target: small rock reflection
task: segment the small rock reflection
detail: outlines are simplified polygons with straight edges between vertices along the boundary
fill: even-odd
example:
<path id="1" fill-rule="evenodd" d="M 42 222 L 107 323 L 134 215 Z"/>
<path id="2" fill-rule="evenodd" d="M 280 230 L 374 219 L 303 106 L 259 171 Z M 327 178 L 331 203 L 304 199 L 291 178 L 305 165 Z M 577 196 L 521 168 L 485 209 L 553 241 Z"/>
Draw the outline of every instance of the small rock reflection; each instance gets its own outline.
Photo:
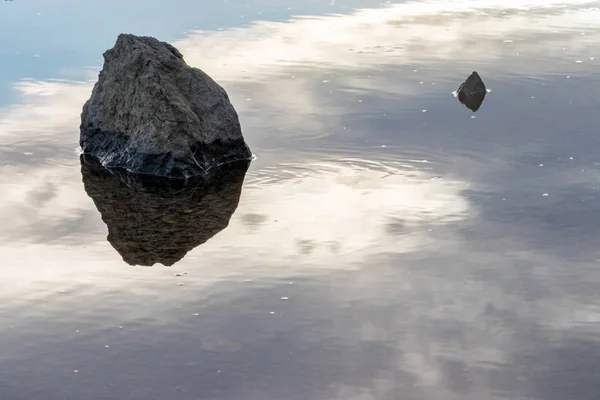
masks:
<path id="1" fill-rule="evenodd" d="M 122 255 L 124 261 L 131 265 L 151 266 L 157 263 L 170 266 L 181 260 L 192 249 L 202 244 L 227 227 L 231 217 L 238 205 L 245 174 L 249 166 L 248 162 L 231 164 L 214 175 L 201 181 L 191 182 L 157 179 L 127 173 L 116 170 L 107 170 L 93 157 L 82 155 L 80 159 L 82 177 L 86 193 L 91 197 L 108 229 L 107 241 Z"/>

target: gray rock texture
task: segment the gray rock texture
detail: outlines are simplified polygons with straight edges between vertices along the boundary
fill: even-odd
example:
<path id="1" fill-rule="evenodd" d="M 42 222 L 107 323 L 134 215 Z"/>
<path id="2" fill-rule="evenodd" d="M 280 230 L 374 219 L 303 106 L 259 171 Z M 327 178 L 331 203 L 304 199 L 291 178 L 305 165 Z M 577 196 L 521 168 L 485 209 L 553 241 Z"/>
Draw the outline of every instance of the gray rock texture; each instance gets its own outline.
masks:
<path id="1" fill-rule="evenodd" d="M 459 101 L 474 112 L 478 110 L 483 102 L 487 93 L 487 90 L 483 81 L 477 72 L 473 71 L 471 75 L 462 83 L 457 91 L 457 96 Z"/>
<path id="2" fill-rule="evenodd" d="M 186 178 L 201 175 L 215 166 L 233 161 L 251 159 L 251 152 L 244 140 L 237 114 L 224 89 L 200 69 L 191 67 L 186 64 L 181 53 L 171 45 L 151 37 L 142 37 L 129 34 L 120 34 L 113 48 L 104 52 L 104 64 L 90 98 L 83 106 L 80 130 L 80 144 L 84 154 L 94 155 L 104 166 L 122 168 L 131 172 L 176 178 Z"/>
<path id="3" fill-rule="evenodd" d="M 249 165 L 248 161 L 232 162 L 217 169 L 204 180 L 179 180 L 160 178 L 150 175 L 132 174 L 119 169 L 113 170 L 106 169 L 93 156 L 81 155 L 81 170 L 85 191 L 93 201 L 108 229 L 107 240 L 120 254 L 125 262 L 131 265 L 151 266 L 157 263 L 170 266 L 182 259 L 189 251 L 204 243 L 228 226 L 231 217 L 238 206 L 245 174 Z"/>

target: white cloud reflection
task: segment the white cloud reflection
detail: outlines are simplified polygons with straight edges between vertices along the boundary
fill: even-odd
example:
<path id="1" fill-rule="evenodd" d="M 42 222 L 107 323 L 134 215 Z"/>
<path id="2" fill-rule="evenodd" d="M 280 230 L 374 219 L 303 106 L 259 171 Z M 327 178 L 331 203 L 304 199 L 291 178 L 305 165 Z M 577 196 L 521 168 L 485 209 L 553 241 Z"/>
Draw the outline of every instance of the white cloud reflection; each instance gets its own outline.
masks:
<path id="1" fill-rule="evenodd" d="M 188 63 L 202 68 L 210 74 L 224 81 L 253 81 L 296 68 L 319 68 L 339 71 L 365 69 L 380 65 L 409 65 L 415 63 L 448 62 L 476 63 L 495 62 L 485 66 L 493 69 L 505 67 L 502 58 L 519 51 L 537 52 L 542 45 L 547 56 L 561 51 L 557 43 L 563 43 L 574 51 L 573 45 L 580 48 L 586 47 L 586 41 L 571 41 L 565 33 L 591 30 L 587 39 L 591 42 L 598 39 L 599 33 L 596 28 L 600 20 L 600 9 L 578 8 L 573 6 L 600 5 L 597 1 L 576 0 L 567 2 L 550 0 L 524 1 L 473 0 L 459 1 L 415 1 L 393 5 L 380 9 L 364 9 L 344 16 L 299 17 L 287 22 L 257 21 L 249 27 L 213 32 L 196 31 L 173 45 L 181 49 Z M 557 66 L 536 63 L 535 67 L 539 73 L 549 72 Z M 545 46 L 542 42 L 552 42 L 554 46 Z M 515 43 L 504 43 L 512 38 Z"/>
<path id="2" fill-rule="evenodd" d="M 65 146 L 77 148 L 81 108 L 89 97 L 94 83 L 93 81 L 73 81 L 59 80 L 39 81 L 27 79 L 16 83 L 14 87 L 19 93 L 19 103 L 0 109 L 0 145 L 10 145 L 16 142 L 24 142 L 33 145 L 41 141 L 53 141 Z"/>
<path id="3" fill-rule="evenodd" d="M 342 162 L 312 162 L 307 159 L 309 167 L 281 164 L 275 168 L 258 171 L 256 176 L 250 176 L 244 190 L 242 204 L 226 231 L 213 239 L 207 247 L 218 251 L 220 257 L 242 257 L 251 268 L 266 263 L 276 265 L 303 265 L 320 268 L 349 268 L 364 266 L 365 261 L 380 253 L 404 253 L 421 249 L 431 244 L 430 231 L 440 226 L 464 220 L 470 212 L 470 204 L 460 193 L 469 187 L 467 183 L 448 179 L 436 179 L 430 174 L 417 168 L 407 170 L 394 163 L 370 163 L 358 160 Z M 200 247 L 197 252 L 200 258 L 206 253 Z M 260 179 L 268 174 L 269 180 Z"/>
<path id="4" fill-rule="evenodd" d="M 344 317 L 339 304 L 365 308 L 351 314 L 361 322 L 333 319 L 324 334 L 355 350 L 365 348 L 370 340 L 388 346 L 389 364 L 372 372 L 373 380 L 360 383 L 339 382 L 331 399 L 359 400 L 393 398 L 408 392 L 407 398 L 455 399 L 464 398 L 491 399 L 503 397 L 490 387 L 491 378 L 476 373 L 508 365 L 523 344 L 535 345 L 516 335 L 530 328 L 534 339 L 542 337 L 541 330 L 561 332 L 599 320 L 600 308 L 594 298 L 586 298 L 577 291 L 598 281 L 592 273 L 577 274 L 587 266 L 583 261 L 570 263 L 516 241 L 511 231 L 493 221 L 476 220 L 491 231 L 493 240 L 467 240 L 452 229 L 479 217 L 479 209 L 464 195 L 471 182 L 449 174 L 436 180 L 426 163 L 390 161 L 371 152 L 356 160 L 290 153 L 292 145 L 285 144 L 279 155 L 274 132 L 268 132 L 273 152 L 260 157 L 249 174 L 239 207 L 228 228 L 190 253 L 173 269 L 127 268 L 105 239 L 106 229 L 83 189 L 75 155 L 62 166 L 26 163 L 0 168 L 0 252 L 7 267 L 0 270 L 0 277 L 9 284 L 0 295 L 14 302 L 24 302 L 78 285 L 90 284 L 92 296 L 107 287 L 124 286 L 129 294 L 146 291 L 152 295 L 144 309 L 137 304 L 127 309 L 159 319 L 154 309 L 173 299 L 197 295 L 206 287 L 230 277 L 271 280 L 352 270 L 352 275 L 333 291 L 330 299 L 320 299 L 318 311 Z M 319 115 L 325 100 L 305 83 L 324 71 L 342 74 L 346 71 L 433 61 L 438 62 L 421 76 L 439 77 L 456 62 L 489 63 L 488 68 L 506 69 L 505 58 L 519 51 L 529 54 L 522 63 L 511 64 L 512 72 L 553 73 L 561 68 L 557 53 L 565 46 L 572 52 L 583 52 L 599 39 L 599 33 L 586 31 L 598 22 L 599 11 L 560 6 L 562 2 L 541 1 L 438 1 L 401 4 L 378 10 L 361 10 L 349 15 L 298 18 L 288 22 L 257 22 L 250 27 L 218 32 L 197 32 L 176 43 L 188 62 L 203 68 L 226 86 L 246 122 L 256 120 L 256 128 L 245 131 L 250 143 L 259 135 L 258 129 L 269 123 L 290 130 L 309 122 L 306 115 Z M 21 145 L 36 146 L 50 141 L 69 149 L 77 146 L 80 109 L 91 92 L 92 81 L 22 81 L 15 86 L 21 92 L 21 102 L 0 111 L 0 144 L 19 150 Z M 398 93 L 393 107 L 406 100 L 401 97 L 413 91 L 403 79 L 355 82 L 357 87 Z M 468 392 L 460 393 L 448 388 L 454 377 L 443 363 L 457 360 L 474 381 Z M 26 235 L 27 230 L 50 230 L 84 226 L 78 233 L 53 242 Z M 210 325 L 220 322 L 229 329 L 237 315 L 249 311 L 239 302 L 219 314 L 217 301 Z M 171 289 L 173 271 L 189 271 L 190 293 Z M 326 100 L 342 114 L 350 113 L 339 95 Z M 556 63 L 541 62 L 534 57 L 545 42 L 545 49 Z M 410 387 L 401 387 L 397 378 L 409 375 L 414 379 Z M 296 81 L 273 79 L 277 74 L 296 74 Z M 252 346 L 233 342 L 234 354 Z M 544 295 L 528 297 L 541 284 Z M 225 341 L 230 329 L 214 334 Z M 569 5 L 594 4 L 598 2 L 572 1 Z M 389 270 L 373 274 L 370 266 Z M 154 295 L 152 285 L 160 286 L 160 296 Z M 406 256 L 406 264 L 398 262 L 397 254 Z M 307 307 L 305 319 L 316 318 Z"/>
<path id="5" fill-rule="evenodd" d="M 446 78 L 444 74 L 459 63 L 470 64 L 467 68 L 485 65 L 487 70 L 498 69 L 513 73 L 533 72 L 537 75 L 562 71 L 564 64 L 576 61 L 563 58 L 570 53 L 585 53 L 585 49 L 600 40 L 600 33 L 596 28 L 600 20 L 600 8 L 582 7 L 588 5 L 600 6 L 598 1 L 574 0 L 568 2 L 551 0 L 521 1 L 436 1 L 402 3 L 378 9 L 359 10 L 347 15 L 298 17 L 286 22 L 257 21 L 249 27 L 207 32 L 195 31 L 173 44 L 181 50 L 189 64 L 203 69 L 226 87 L 246 122 L 267 116 L 277 124 L 308 125 L 316 131 L 324 125 L 319 120 L 324 104 L 328 103 L 328 117 L 337 122 L 334 111 L 347 112 L 347 107 L 330 103 L 332 98 L 307 85 L 307 81 L 322 83 L 325 74 L 333 73 L 338 84 L 354 84 L 362 90 L 389 91 L 400 97 L 418 93 L 421 88 L 410 85 L 406 79 L 381 82 L 343 75 L 348 70 L 364 70 L 391 65 L 398 67 L 414 64 L 436 62 L 419 73 L 419 79 Z M 19 140 L 34 141 L 43 138 L 77 144 L 80 109 L 89 96 L 97 73 L 90 69 L 83 72 L 90 78 L 82 81 L 51 80 L 47 81 L 24 80 L 14 84 L 21 101 L 0 111 L 0 145 L 7 145 Z M 523 64 L 513 58 L 519 54 L 535 54 L 544 47 L 544 57 L 556 57 L 556 63 L 544 63 L 522 56 Z M 273 75 L 286 75 L 286 79 L 273 80 Z M 577 71 L 585 71 L 588 64 L 582 63 Z M 510 67 L 504 63 L 509 57 L 512 61 Z M 505 43 L 504 39 L 513 39 L 513 43 Z"/>
<path id="6" fill-rule="evenodd" d="M 370 163 L 362 161 L 328 162 L 306 159 L 303 164 L 284 164 L 251 172 L 247 177 L 240 204 L 228 228 L 191 252 L 180 262 L 179 269 L 191 264 L 201 269 L 207 284 L 233 272 L 222 268 L 221 264 L 231 261 L 236 273 L 252 276 L 288 276 L 322 271 L 363 267 L 366 260 L 382 253 L 402 253 L 419 250 L 431 244 L 430 232 L 438 227 L 463 220 L 471 213 L 468 201 L 460 194 L 469 184 L 448 179 L 435 179 L 427 172 L 394 163 Z M 124 268 L 118 255 L 105 241 L 106 229 L 95 211 L 95 207 L 83 190 L 78 169 L 72 168 L 47 172 L 33 170 L 16 182 L 13 175 L 5 174 L 0 182 L 2 212 L 6 217 L 0 233 L 2 253 L 11 260 L 13 268 L 2 272 L 3 276 L 14 280 L 49 279 L 48 272 L 54 270 L 56 280 L 67 283 L 65 276 L 73 272 L 73 276 Z M 81 265 L 73 270 L 74 265 L 61 265 L 66 258 Z M 22 270 L 30 270 L 31 274 L 23 275 Z"/>
<path id="7" fill-rule="evenodd" d="M 212 32 L 196 32 L 176 43 L 189 63 L 201 67 L 225 83 L 244 119 L 279 124 L 280 129 L 292 130 L 312 122 L 304 116 L 319 114 L 323 99 L 299 81 L 274 81 L 266 85 L 259 82 L 272 74 L 288 70 L 311 75 L 319 65 L 331 72 L 349 68 L 364 69 L 386 64 L 409 64 L 435 58 L 441 63 L 427 74 L 440 74 L 451 60 L 497 60 L 500 67 L 508 46 L 537 49 L 541 40 L 555 40 L 573 47 L 584 47 L 597 38 L 597 32 L 573 40 L 572 31 L 588 29 L 597 21 L 600 13 L 594 9 L 561 6 L 562 2 L 550 1 L 501 2 L 497 1 L 432 1 L 399 4 L 380 9 L 360 10 L 348 15 L 297 18 L 287 22 L 256 21 L 251 27 Z M 469 213 L 469 205 L 460 192 L 469 184 L 459 180 L 433 180 L 429 174 L 416 168 L 409 174 L 399 169 L 382 178 L 382 170 L 366 164 L 331 163 L 311 164 L 312 172 L 273 182 L 247 186 L 240 209 L 229 229 L 196 251 L 202 255 L 206 249 L 227 248 L 237 235 L 245 238 L 238 251 L 251 254 L 265 261 L 265 251 L 273 262 L 280 263 L 292 257 L 312 258 L 330 264 L 341 253 L 348 262 L 365 260 L 369 253 L 415 249 L 427 241 L 428 233 L 415 228 L 460 220 Z M 0 144 L 18 151 L 23 146 L 34 147 L 49 143 L 74 150 L 78 142 L 79 117 L 82 105 L 89 96 L 95 77 L 85 81 L 21 81 L 14 86 L 20 93 L 20 102 L 0 111 Z M 23 164 L 4 169 L 0 190 L 0 208 L 8 220 L 3 226 L 4 236 L 15 230 L 24 229 L 28 223 L 47 224 L 91 208 L 92 204 L 80 187 L 77 171 L 66 172 L 48 165 Z M 50 201 L 28 205 L 29 194 L 42 192 L 53 179 L 57 181 Z M 269 222 L 250 231 L 240 218 L 244 215 L 266 215 Z M 385 231 L 385 224 L 395 220 L 413 234 L 394 236 Z M 552 63 L 535 62 L 535 66 L 540 73 L 552 71 Z M 237 85 L 241 85 L 257 95 L 247 102 Z M 245 129 L 249 143 L 260 135 L 257 128 Z M 265 237 L 277 240 L 278 245 L 265 247 Z M 571 1 L 570 5 L 596 4 L 588 1 Z M 23 171 L 26 176 L 17 178 L 10 171 Z M 514 44 L 502 43 L 508 37 L 518 39 Z M 15 242 L 3 242 L 14 253 Z M 340 113 L 349 112 L 343 105 L 337 104 Z M 75 156 L 65 164 L 75 166 L 77 161 Z M 268 142 L 273 143 L 274 132 L 268 132 Z M 387 90 L 388 80 L 376 89 Z M 329 97 L 328 102 L 342 101 L 339 97 Z M 547 31 L 549 26 L 556 28 L 558 35 Z M 14 261 L 28 259 L 14 254 Z M 558 48 L 555 42 L 548 51 Z"/>

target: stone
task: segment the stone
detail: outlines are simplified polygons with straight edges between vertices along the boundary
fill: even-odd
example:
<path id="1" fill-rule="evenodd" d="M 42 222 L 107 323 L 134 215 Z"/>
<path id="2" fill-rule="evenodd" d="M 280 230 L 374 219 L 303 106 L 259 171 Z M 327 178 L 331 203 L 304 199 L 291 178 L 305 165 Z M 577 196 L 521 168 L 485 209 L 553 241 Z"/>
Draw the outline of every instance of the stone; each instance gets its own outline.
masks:
<path id="1" fill-rule="evenodd" d="M 121 169 L 106 169 L 94 156 L 80 155 L 81 173 L 85 191 L 93 201 L 108 229 L 107 240 L 120 255 L 125 262 L 131 265 L 150 266 L 159 263 L 167 266 L 171 266 L 181 260 L 191 250 L 203 244 L 227 227 L 231 217 L 237 208 L 245 176 L 250 161 L 244 161 L 229 163 L 215 170 L 209 175 L 186 180 L 168 179 L 150 175 L 133 174 Z"/>
<path id="2" fill-rule="evenodd" d="M 151 37 L 120 33 L 113 48 L 104 53 L 104 64 L 90 98 L 83 106 L 80 129 L 80 143 L 83 153 L 96 157 L 105 167 L 120 168 L 136 173 L 184 179 L 204 174 L 211 169 L 228 162 L 251 159 L 252 154 L 243 137 L 238 116 L 225 90 L 202 70 L 187 65 L 182 55 L 175 47 Z"/>
<path id="3" fill-rule="evenodd" d="M 457 91 L 457 96 L 459 101 L 474 112 L 478 110 L 483 102 L 487 93 L 487 90 L 484 83 L 479 75 L 476 71 L 473 71 L 471 75 L 467 78 L 465 82 L 461 84 Z"/>

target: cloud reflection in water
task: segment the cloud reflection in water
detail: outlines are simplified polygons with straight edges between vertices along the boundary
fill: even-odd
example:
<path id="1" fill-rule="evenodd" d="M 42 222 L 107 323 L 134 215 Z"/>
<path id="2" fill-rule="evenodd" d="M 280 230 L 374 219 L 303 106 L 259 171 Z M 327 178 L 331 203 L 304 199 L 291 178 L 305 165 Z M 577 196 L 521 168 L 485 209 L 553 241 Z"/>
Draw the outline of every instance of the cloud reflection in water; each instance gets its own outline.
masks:
<path id="1" fill-rule="evenodd" d="M 0 250 L 13 266 L 0 272 L 11 284 L 1 295 L 16 307 L 38 298 L 27 285 L 42 277 L 53 284 L 41 287 L 47 292 L 73 286 L 72 302 L 85 298 L 84 306 L 103 311 L 104 321 L 84 309 L 81 320 L 64 317 L 58 322 L 93 325 L 87 337 L 56 342 L 61 354 L 39 360 L 37 347 L 4 346 L 14 359 L 30 359 L 56 367 L 43 370 L 72 372 L 71 358 L 65 362 L 61 355 L 106 361 L 107 369 L 88 365 L 91 371 L 106 374 L 114 388 L 128 388 L 127 374 L 112 373 L 116 364 L 148 384 L 139 386 L 138 399 L 161 393 L 168 398 L 174 386 L 224 399 L 245 398 L 406 399 L 595 398 L 599 309 L 596 293 L 600 279 L 591 239 L 583 240 L 584 230 L 559 240 L 539 227 L 559 212 L 554 193 L 597 183 L 580 170 L 597 171 L 594 165 L 557 164 L 556 169 L 514 161 L 554 144 L 562 153 L 567 145 L 562 128 L 574 126 L 574 119 L 539 130 L 504 132 L 505 147 L 495 146 L 488 127 L 460 142 L 456 132 L 469 126 L 463 120 L 456 131 L 443 119 L 444 130 L 431 130 L 434 120 L 416 120 L 410 105 L 422 116 L 420 103 L 446 96 L 449 110 L 457 104 L 450 94 L 464 74 L 485 65 L 485 77 L 522 78 L 525 85 L 573 70 L 572 76 L 595 76 L 595 63 L 574 64 L 575 55 L 593 56 L 598 49 L 598 10 L 582 6 L 598 2 L 576 1 L 563 8 L 556 2 L 434 2 L 400 4 L 380 10 L 360 10 L 350 15 L 300 18 L 284 23 L 258 22 L 249 27 L 218 32 L 196 32 L 176 43 L 189 62 L 203 68 L 226 86 L 241 114 L 246 137 L 261 152 L 248 173 L 238 208 L 227 228 L 190 253 L 176 266 L 191 273 L 180 289 L 165 268 L 126 268 L 105 240 L 106 233 L 93 204 L 81 187 L 75 158 L 44 154 L 33 163 L 21 153 L 49 146 L 72 152 L 77 142 L 80 107 L 90 94 L 91 82 L 20 82 L 23 102 L 2 111 L 0 154 L 13 164 L 0 173 L 0 206 L 6 222 L 0 229 Z M 378 142 L 378 126 L 350 125 L 367 112 L 377 116 L 390 112 L 405 123 L 385 149 Z M 556 111 L 571 113 L 565 106 L 572 93 L 580 94 L 586 84 L 573 79 L 568 91 L 548 95 L 543 110 L 527 107 L 533 121 Z M 103 353 L 104 324 L 117 326 L 115 314 L 124 320 L 125 330 L 111 340 L 132 352 L 114 362 L 118 355 Z M 563 257 L 553 251 L 573 239 L 583 243 L 576 258 Z M 85 394 L 90 387 L 70 379 L 68 395 Z M 114 287 L 112 302 L 100 305 L 95 296 Z M 588 204 L 575 197 L 567 199 L 573 215 Z M 165 364 L 155 364 L 156 352 L 138 351 L 141 342 L 165 356 Z M 357 107 L 356 94 L 375 101 L 369 109 Z M 548 198 L 529 191 L 552 182 Z M 405 142 L 410 135 L 429 162 Z M 23 341 L 22 335 L 6 333 L 6 343 Z M 490 100 L 480 113 L 501 112 Z M 507 119 L 498 130 L 523 127 Z M 129 307 L 132 292 L 145 301 Z M 81 230 L 57 238 L 52 232 L 72 232 L 75 225 Z M 85 349 L 80 354 L 72 352 L 73 342 Z M 541 138 L 540 142 L 526 143 L 523 136 Z M 80 282 L 94 282 L 85 292 Z M 451 140 L 460 148 L 443 148 Z M 544 243 L 532 247 L 531 237 Z M 329 134 L 333 143 L 320 139 Z"/>

